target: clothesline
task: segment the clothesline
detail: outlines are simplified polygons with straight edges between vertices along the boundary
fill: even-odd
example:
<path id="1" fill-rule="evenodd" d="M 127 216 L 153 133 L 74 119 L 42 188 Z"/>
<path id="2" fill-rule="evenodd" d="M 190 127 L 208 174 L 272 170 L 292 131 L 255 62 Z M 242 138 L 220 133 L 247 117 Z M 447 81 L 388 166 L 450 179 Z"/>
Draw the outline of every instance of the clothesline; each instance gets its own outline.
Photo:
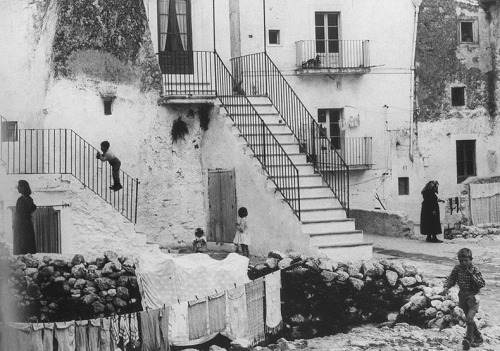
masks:
<path id="1" fill-rule="evenodd" d="M 265 333 L 277 334 L 282 327 L 280 290 L 281 286 L 281 271 L 279 270 L 245 284 L 234 284 L 234 288 L 199 298 L 153 309 L 146 308 L 144 311 L 87 320 L 45 323 L 0 323 L 0 350 L 32 350 L 26 345 L 37 345 L 36 350 L 51 351 L 55 340 L 67 350 L 91 350 L 95 349 L 106 350 L 115 350 L 119 347 L 123 348 L 130 344 L 136 347 L 142 344 L 152 349 L 169 350 L 169 345 L 182 346 L 196 345 L 210 340 L 220 333 L 229 338 L 247 338 L 254 345 L 265 339 Z"/>

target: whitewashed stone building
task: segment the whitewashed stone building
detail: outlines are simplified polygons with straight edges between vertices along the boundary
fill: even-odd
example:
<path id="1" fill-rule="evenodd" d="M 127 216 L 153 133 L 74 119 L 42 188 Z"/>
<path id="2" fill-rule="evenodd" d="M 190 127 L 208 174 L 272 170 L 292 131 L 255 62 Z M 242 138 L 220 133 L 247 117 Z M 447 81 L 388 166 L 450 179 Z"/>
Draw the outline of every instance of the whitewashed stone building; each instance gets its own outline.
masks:
<path id="1" fill-rule="evenodd" d="M 414 64 L 418 46 L 416 32 L 420 2 L 408 0 L 359 1 L 219 0 L 71 1 L 39 1 L 6 2 L 0 16 L 0 28 L 5 34 L 0 46 L 5 55 L 0 56 L 2 135 L 1 230 L 7 243 L 12 243 L 11 220 L 17 194 L 15 186 L 18 179 L 29 180 L 36 205 L 46 209 L 35 216 L 39 232 L 50 231 L 53 239 L 47 249 L 67 253 L 90 253 L 108 246 L 124 252 L 152 243 L 167 247 L 187 246 L 191 242 L 195 228 L 203 227 L 213 247 L 231 248 L 238 206 L 247 206 L 252 237 L 251 252 L 264 255 L 270 249 L 293 249 L 308 253 L 323 253 L 339 259 L 371 258 L 371 246 L 349 216 L 349 208 L 408 210 L 419 207 L 419 191 L 430 167 L 418 147 L 414 105 Z M 96 147 L 106 139 L 122 162 L 124 189 L 116 194 L 107 190 L 111 179 L 107 165 L 95 160 Z M 409 196 L 399 196 L 398 182 L 406 178 Z M 427 125 L 418 124 L 418 138 Z"/>

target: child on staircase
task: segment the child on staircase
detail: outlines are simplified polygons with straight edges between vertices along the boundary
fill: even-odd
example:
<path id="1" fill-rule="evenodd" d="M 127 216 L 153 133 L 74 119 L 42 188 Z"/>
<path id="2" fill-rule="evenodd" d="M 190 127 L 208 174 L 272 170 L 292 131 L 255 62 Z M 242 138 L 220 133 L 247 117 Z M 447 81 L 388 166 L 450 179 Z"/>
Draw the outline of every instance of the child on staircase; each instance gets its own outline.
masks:
<path id="1" fill-rule="evenodd" d="M 101 151 L 104 153 L 97 152 L 96 159 L 100 159 L 103 163 L 104 162 L 108 161 L 112 168 L 112 175 L 114 184 L 110 188 L 111 190 L 116 191 L 122 189 L 122 185 L 121 185 L 119 173 L 121 164 L 120 160 L 118 159 L 110 149 L 110 143 L 107 141 L 103 141 L 101 144 Z"/>

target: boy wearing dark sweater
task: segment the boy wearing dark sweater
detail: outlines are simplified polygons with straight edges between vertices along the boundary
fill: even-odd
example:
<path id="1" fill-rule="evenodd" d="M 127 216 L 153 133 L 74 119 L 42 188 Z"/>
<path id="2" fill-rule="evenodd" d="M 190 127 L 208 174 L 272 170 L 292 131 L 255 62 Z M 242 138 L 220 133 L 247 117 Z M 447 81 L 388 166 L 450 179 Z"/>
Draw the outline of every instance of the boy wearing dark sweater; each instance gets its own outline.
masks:
<path id="1" fill-rule="evenodd" d="M 112 191 L 117 191 L 123 188 L 120 181 L 120 174 L 119 174 L 121 163 L 120 161 L 114 154 L 110 149 L 110 143 L 107 141 L 103 141 L 101 144 L 101 151 L 104 153 L 97 152 L 96 158 L 104 162 L 108 161 L 111 166 L 112 170 L 113 184 L 110 188 Z"/>
<path id="2" fill-rule="evenodd" d="M 441 294 L 446 295 L 449 289 L 458 283 L 459 288 L 459 307 L 464 311 L 466 318 L 466 335 L 462 343 L 463 350 L 470 350 L 470 347 L 477 347 L 484 341 L 474 321 L 474 315 L 478 312 L 480 299 L 479 296 L 480 289 L 485 286 L 485 282 L 479 269 L 472 264 L 472 251 L 467 248 L 463 248 L 458 251 L 458 255 L 459 264 L 454 267 L 450 275 L 446 280 L 444 284 L 444 289 Z"/>

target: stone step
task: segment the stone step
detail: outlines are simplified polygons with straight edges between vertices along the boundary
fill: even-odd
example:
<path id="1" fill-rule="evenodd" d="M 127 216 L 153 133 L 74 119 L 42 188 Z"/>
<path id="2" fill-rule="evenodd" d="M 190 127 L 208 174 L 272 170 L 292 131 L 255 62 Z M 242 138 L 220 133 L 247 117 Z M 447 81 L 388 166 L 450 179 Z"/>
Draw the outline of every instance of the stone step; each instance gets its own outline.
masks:
<path id="1" fill-rule="evenodd" d="M 310 245 L 315 246 L 328 246 L 333 244 L 337 245 L 342 244 L 349 244 L 363 242 L 363 231 L 359 230 L 355 230 L 351 231 L 334 232 L 326 233 L 317 233 L 309 234 L 310 238 Z"/>
<path id="2" fill-rule="evenodd" d="M 313 174 L 311 175 L 303 175 L 299 176 L 299 182 L 300 186 L 313 186 L 324 185 L 322 177 L 318 174 Z"/>
<path id="3" fill-rule="evenodd" d="M 373 256 L 373 243 L 358 242 L 360 243 L 342 244 L 324 245 L 320 246 L 312 247 L 312 251 L 317 253 L 317 255 L 324 255 L 336 261 L 341 262 L 350 262 L 358 260 L 370 260 Z"/>
<path id="4" fill-rule="evenodd" d="M 304 234 L 315 234 L 330 233 L 347 231 L 349 232 L 355 230 L 355 224 L 354 219 L 350 218 L 345 218 L 341 219 L 318 220 L 306 221 L 302 220 L 302 230 Z"/>
<path id="5" fill-rule="evenodd" d="M 309 164 L 295 164 L 296 169 L 297 168 L 299 175 L 299 177 L 303 175 L 313 175 L 314 173 L 314 168 Z M 271 172 L 273 168 L 278 168 L 283 167 L 279 165 L 275 165 L 269 164 L 271 165 L 266 165 L 266 169 L 267 167 Z M 279 174 L 279 172 L 276 172 L 276 174 Z"/>
<path id="6" fill-rule="evenodd" d="M 299 193 L 301 198 L 305 198 L 324 197 L 331 196 L 332 194 L 331 189 L 326 186 L 322 185 L 316 186 L 307 186 L 299 183 L 300 185 L 300 189 Z M 293 190 L 293 188 L 290 188 L 284 187 L 285 190 L 289 190 L 287 189 Z M 300 183 L 300 178 L 299 181 Z"/>
<path id="7" fill-rule="evenodd" d="M 270 164 L 289 164 L 288 159 L 294 164 L 305 164 L 307 163 L 306 156 L 305 154 L 299 153 L 286 153 L 287 158 L 284 153 L 272 154 L 266 154 L 264 155 L 259 153 L 255 155 L 263 160 L 265 156 L 265 158 L 266 162 Z M 261 149 L 260 147 L 259 150 Z"/>
<path id="8" fill-rule="evenodd" d="M 325 220 L 332 219 L 346 219 L 346 214 L 345 210 L 341 207 L 336 207 L 338 208 L 332 207 L 324 207 L 326 208 L 308 209 L 301 209 L 301 220 L 304 221 Z"/>
<path id="9" fill-rule="evenodd" d="M 296 142 L 288 143 L 281 143 L 281 145 L 284 151 L 288 153 L 299 153 L 300 151 L 299 144 L 295 141 Z"/>
<path id="10" fill-rule="evenodd" d="M 325 197 L 302 198 L 300 200 L 300 206 L 302 210 L 312 209 L 325 208 L 337 207 L 340 206 L 340 205 L 337 198 L 332 195 L 331 196 Z"/>

